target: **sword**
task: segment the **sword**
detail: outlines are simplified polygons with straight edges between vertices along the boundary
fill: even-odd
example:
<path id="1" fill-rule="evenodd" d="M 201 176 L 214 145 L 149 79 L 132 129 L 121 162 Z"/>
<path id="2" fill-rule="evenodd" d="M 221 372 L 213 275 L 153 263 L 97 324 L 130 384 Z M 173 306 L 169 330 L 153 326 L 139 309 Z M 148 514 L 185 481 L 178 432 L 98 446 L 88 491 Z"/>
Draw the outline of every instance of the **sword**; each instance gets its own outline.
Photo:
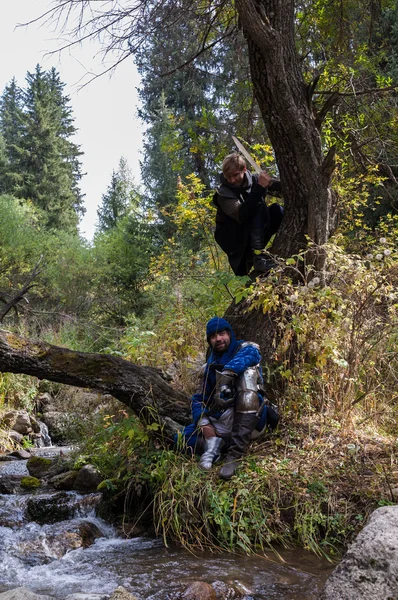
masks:
<path id="1" fill-rule="evenodd" d="M 235 144 L 238 149 L 242 154 L 250 165 L 251 165 L 257 174 L 261 173 L 263 169 L 256 163 L 249 153 L 244 147 L 240 141 L 234 136 L 232 136 L 232 138 Z"/>

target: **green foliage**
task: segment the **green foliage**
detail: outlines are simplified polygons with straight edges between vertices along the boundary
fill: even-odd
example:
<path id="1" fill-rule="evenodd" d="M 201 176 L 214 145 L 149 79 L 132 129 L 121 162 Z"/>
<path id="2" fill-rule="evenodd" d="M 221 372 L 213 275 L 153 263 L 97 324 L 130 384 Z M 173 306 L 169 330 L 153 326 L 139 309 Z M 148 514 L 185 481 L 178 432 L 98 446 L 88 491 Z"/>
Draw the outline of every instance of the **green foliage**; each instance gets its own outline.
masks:
<path id="1" fill-rule="evenodd" d="M 277 274 L 247 292 L 251 300 L 250 309 L 259 309 L 272 315 L 276 322 L 275 341 L 278 364 L 274 385 L 279 380 L 280 389 L 285 398 L 285 409 L 297 414 L 319 410 L 333 410 L 338 419 L 345 421 L 356 410 L 392 430 L 396 430 L 395 410 L 396 406 L 394 387 L 397 367 L 393 349 L 397 333 L 396 265 L 398 257 L 394 237 L 380 239 L 366 257 L 346 254 L 339 246 L 329 245 L 326 249 L 328 256 L 327 276 L 324 285 L 307 261 L 307 254 L 286 261 L 294 274 L 294 279 Z"/>
<path id="2" fill-rule="evenodd" d="M 21 408 L 30 411 L 34 409 L 34 402 L 38 392 L 39 380 L 34 377 L 24 375 L 8 373 L 0 373 L 0 408 L 5 409 L 17 409 Z"/>

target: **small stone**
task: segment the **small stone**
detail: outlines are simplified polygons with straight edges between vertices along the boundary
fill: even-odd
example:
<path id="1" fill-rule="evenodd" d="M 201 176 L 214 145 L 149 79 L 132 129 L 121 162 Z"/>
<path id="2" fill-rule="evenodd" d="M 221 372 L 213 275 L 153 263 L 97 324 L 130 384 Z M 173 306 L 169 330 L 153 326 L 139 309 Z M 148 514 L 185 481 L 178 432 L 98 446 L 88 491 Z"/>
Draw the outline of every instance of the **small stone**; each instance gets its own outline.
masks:
<path id="1" fill-rule="evenodd" d="M 213 587 L 209 584 L 205 582 L 199 581 L 195 581 L 186 589 L 182 596 L 183 599 L 188 600 L 217 600 L 217 596 L 215 591 Z"/>
<path id="2" fill-rule="evenodd" d="M 111 595 L 109 600 L 137 600 L 136 596 L 135 596 L 126 590 L 123 586 L 118 586 L 115 590 Z"/>
<path id="3" fill-rule="evenodd" d="M 8 454 L 11 456 L 18 458 L 17 459 L 25 460 L 30 458 L 31 456 L 31 454 L 27 451 L 23 449 L 18 450 L 14 451 Z"/>

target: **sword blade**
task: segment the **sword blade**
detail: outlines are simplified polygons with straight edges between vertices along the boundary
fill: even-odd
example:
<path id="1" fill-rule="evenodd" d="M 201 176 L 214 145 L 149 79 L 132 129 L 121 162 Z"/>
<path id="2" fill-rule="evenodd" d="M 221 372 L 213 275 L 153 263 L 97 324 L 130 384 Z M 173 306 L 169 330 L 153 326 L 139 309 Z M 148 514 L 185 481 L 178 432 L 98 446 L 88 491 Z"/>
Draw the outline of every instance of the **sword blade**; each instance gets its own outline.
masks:
<path id="1" fill-rule="evenodd" d="M 238 149 L 242 154 L 250 165 L 252 166 L 256 173 L 260 174 L 262 170 L 261 168 L 254 160 L 238 139 L 234 136 L 232 136 L 232 138 L 235 144 Z"/>

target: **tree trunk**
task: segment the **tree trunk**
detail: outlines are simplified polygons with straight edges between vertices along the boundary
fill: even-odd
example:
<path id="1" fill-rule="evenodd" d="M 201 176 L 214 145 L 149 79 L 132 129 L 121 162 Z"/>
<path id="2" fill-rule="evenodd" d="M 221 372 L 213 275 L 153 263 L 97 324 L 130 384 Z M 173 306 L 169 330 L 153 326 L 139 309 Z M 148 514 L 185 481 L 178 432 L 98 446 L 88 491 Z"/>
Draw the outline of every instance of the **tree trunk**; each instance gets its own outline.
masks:
<path id="1" fill-rule="evenodd" d="M 280 174 L 285 205 L 285 216 L 272 249 L 278 256 L 287 257 L 297 253 L 307 246 L 306 235 L 317 245 L 325 244 L 331 232 L 332 196 L 329 188 L 331 175 L 334 167 L 334 149 L 324 158 L 322 150 L 321 140 L 311 108 L 311 100 L 308 96 L 308 87 L 304 82 L 299 58 L 296 51 L 295 42 L 294 0 L 237 0 L 236 4 L 244 34 L 248 44 L 251 74 L 255 93 L 275 154 Z"/>
<path id="2" fill-rule="evenodd" d="M 160 370 L 152 367 L 138 366 L 116 357 L 102 354 L 77 352 L 40 342 L 33 341 L 5 331 L 0 331 L 0 366 L 1 372 L 21 373 L 48 380 L 80 387 L 96 389 L 113 396 L 131 409 L 141 419 L 147 422 L 157 421 L 162 424 L 166 435 L 171 436 L 190 420 L 189 398 L 182 393 L 174 389 L 167 383 Z"/>

